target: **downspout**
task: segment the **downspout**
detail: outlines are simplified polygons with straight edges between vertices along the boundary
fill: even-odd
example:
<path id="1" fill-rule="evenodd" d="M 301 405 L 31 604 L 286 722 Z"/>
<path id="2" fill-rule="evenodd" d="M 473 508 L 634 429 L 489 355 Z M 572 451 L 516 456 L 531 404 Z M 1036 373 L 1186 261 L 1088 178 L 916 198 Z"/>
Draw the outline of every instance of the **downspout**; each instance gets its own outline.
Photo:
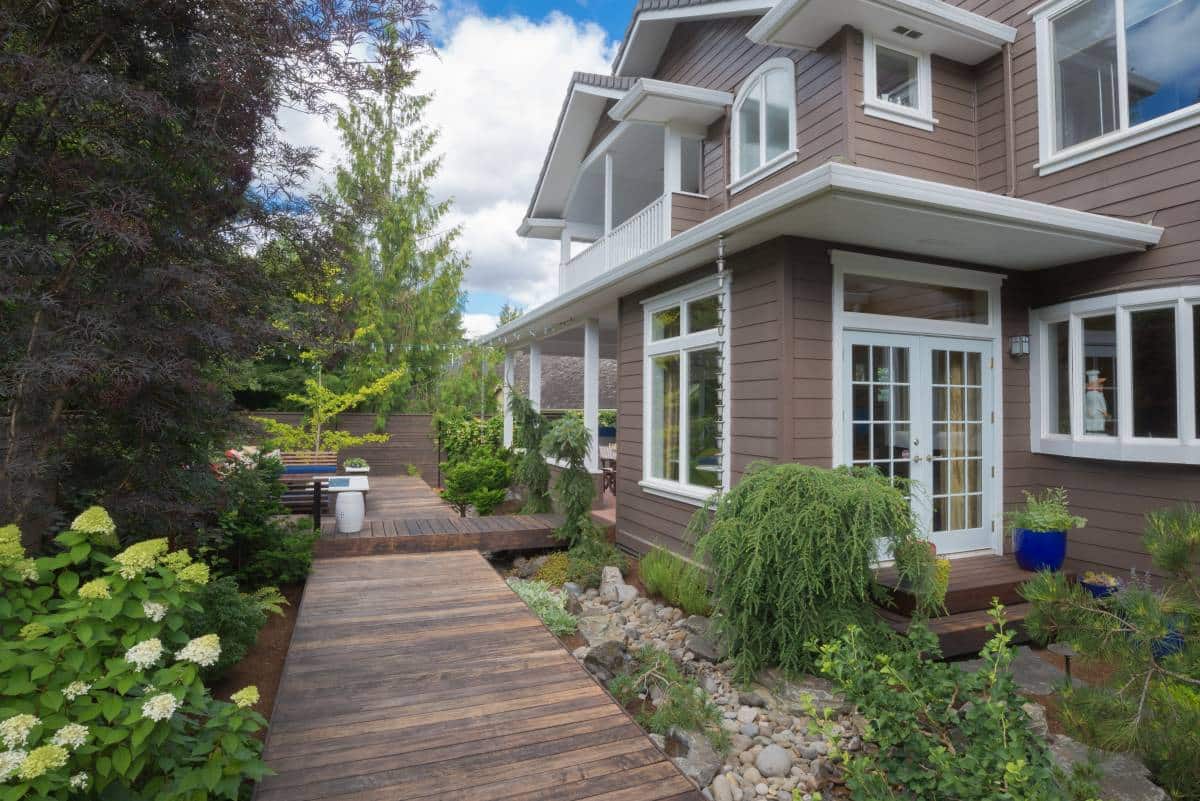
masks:
<path id="1" fill-rule="evenodd" d="M 1017 196 L 1016 148 L 1015 139 L 1015 113 L 1012 45 L 1007 43 L 1002 46 L 1002 53 L 1004 89 L 1006 158 L 1006 194 L 1013 197 Z"/>

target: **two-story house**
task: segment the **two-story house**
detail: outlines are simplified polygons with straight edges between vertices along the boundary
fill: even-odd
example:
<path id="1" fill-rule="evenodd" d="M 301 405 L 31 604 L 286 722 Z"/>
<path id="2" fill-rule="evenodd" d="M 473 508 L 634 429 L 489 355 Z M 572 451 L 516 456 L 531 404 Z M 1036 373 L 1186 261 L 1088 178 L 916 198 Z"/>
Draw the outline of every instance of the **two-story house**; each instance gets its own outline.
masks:
<path id="1" fill-rule="evenodd" d="M 528 351 L 535 401 L 540 353 L 584 355 L 587 422 L 597 427 L 597 366 L 601 357 L 618 361 L 617 533 L 620 543 L 638 552 L 657 544 L 685 550 L 684 526 L 701 503 L 734 483 L 752 461 L 869 465 L 922 484 L 920 518 L 942 554 L 1004 553 L 1002 511 L 1025 490 L 1064 485 L 1089 525 L 1071 536 L 1073 564 L 1123 572 L 1150 567 L 1139 540 L 1145 511 L 1200 497 L 1200 50 L 1200 0 L 640 0 L 610 75 L 575 74 L 520 234 L 562 243 L 558 296 L 485 338 L 510 350 Z"/>

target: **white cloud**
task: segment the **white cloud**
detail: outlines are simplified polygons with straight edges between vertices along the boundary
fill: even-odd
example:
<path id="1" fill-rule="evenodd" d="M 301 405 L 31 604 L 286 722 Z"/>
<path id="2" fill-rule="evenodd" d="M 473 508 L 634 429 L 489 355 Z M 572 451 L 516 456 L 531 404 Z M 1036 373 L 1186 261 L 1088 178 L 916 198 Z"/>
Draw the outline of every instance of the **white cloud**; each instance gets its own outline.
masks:
<path id="1" fill-rule="evenodd" d="M 463 326 L 467 337 L 473 339 L 491 332 L 497 328 L 499 324 L 499 319 L 497 315 L 478 313 L 465 313 L 463 316 Z"/>
<path id="2" fill-rule="evenodd" d="M 453 222 L 462 225 L 461 249 L 470 255 L 472 265 L 465 279 L 466 290 L 497 293 L 527 308 L 550 299 L 556 292 L 559 243 L 520 239 L 515 232 L 526 210 L 573 70 L 608 72 L 614 46 L 600 26 L 579 23 L 557 12 L 538 22 L 521 17 L 487 17 L 471 5 L 453 4 L 432 23 L 442 45 L 438 53 L 419 58 L 416 90 L 435 96 L 427 109 L 426 124 L 440 131 L 439 150 L 444 160 L 434 186 L 437 195 L 454 200 Z M 322 167 L 330 180 L 339 143 L 334 123 L 285 111 L 279 117 L 290 141 L 323 149 Z"/>

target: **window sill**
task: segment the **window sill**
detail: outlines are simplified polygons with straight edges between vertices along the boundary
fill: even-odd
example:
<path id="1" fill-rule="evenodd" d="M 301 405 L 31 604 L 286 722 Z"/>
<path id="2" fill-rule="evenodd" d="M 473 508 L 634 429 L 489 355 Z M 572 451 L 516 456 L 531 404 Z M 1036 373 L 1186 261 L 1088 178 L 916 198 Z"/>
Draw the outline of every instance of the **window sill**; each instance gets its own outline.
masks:
<path id="1" fill-rule="evenodd" d="M 1186 129 L 1200 124 L 1200 103 L 1125 130 L 1113 132 L 1042 158 L 1036 166 L 1039 175 L 1049 175 Z M 1044 129 L 1039 134 L 1044 137 L 1050 137 L 1050 132 Z"/>
<path id="2" fill-rule="evenodd" d="M 1069 457 L 1128 462 L 1200 465 L 1200 442 L 1189 443 L 1176 439 L 1151 440 L 1147 439 L 1123 439 L 1095 436 L 1074 438 L 1066 436 L 1048 436 L 1034 441 L 1032 450 L 1036 453 Z"/>
<path id="3" fill-rule="evenodd" d="M 718 494 L 719 490 L 699 488 L 674 482 L 647 479 L 639 482 L 639 487 L 649 494 L 687 504 L 699 507 L 704 506 Z"/>
<path id="4" fill-rule="evenodd" d="M 726 186 L 731 194 L 736 194 L 748 188 L 759 181 L 782 170 L 798 161 L 798 151 L 794 149 L 787 151 L 749 173 L 740 177 Z"/>
<path id="5" fill-rule="evenodd" d="M 863 102 L 864 114 L 922 130 L 932 132 L 938 121 L 931 115 L 894 104 L 870 101 Z"/>

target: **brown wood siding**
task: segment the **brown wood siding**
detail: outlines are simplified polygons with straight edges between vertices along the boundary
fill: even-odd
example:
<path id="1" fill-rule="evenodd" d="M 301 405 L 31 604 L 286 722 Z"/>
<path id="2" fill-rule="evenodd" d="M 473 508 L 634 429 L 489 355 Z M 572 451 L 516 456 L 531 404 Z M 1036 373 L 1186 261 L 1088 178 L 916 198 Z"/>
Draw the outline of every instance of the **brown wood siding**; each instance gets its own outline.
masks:
<path id="1" fill-rule="evenodd" d="M 793 344 L 791 386 L 792 450 L 790 460 L 821 467 L 831 467 L 833 458 L 832 431 L 832 267 L 829 255 L 829 245 L 808 240 L 789 240 L 789 268 L 792 280 L 791 305 L 792 340 Z"/>
<path id="2" fill-rule="evenodd" d="M 706 196 L 676 192 L 672 194 L 671 203 L 671 236 L 675 236 L 691 228 L 706 219 L 709 201 Z"/>
<path id="3" fill-rule="evenodd" d="M 797 137 L 798 163 L 730 197 L 726 189 L 729 180 L 728 149 L 728 121 L 725 117 L 710 126 L 704 145 L 703 192 L 709 196 L 708 216 L 712 216 L 833 158 L 845 155 L 845 136 L 841 46 L 842 36 L 837 36 L 816 52 L 809 53 L 755 44 L 745 36 L 757 19 L 746 17 L 714 21 L 686 23 L 677 26 L 654 78 L 735 93 L 748 76 L 766 61 L 779 57 L 790 58 L 796 65 Z"/>
<path id="4" fill-rule="evenodd" d="M 339 463 L 350 457 L 361 457 L 368 461 L 373 475 L 407 475 L 410 465 L 416 467 L 420 476 L 430 484 L 437 483 L 439 452 L 431 414 L 394 414 L 389 416 L 383 432 L 391 435 L 387 443 L 373 443 L 344 449 L 339 452 Z M 344 430 L 355 435 L 362 435 L 376 432 L 374 414 L 348 412 L 338 416 L 328 427 L 333 430 Z M 303 414 L 296 412 L 265 412 L 254 412 L 251 416 L 266 417 L 297 426 L 303 421 Z"/>

